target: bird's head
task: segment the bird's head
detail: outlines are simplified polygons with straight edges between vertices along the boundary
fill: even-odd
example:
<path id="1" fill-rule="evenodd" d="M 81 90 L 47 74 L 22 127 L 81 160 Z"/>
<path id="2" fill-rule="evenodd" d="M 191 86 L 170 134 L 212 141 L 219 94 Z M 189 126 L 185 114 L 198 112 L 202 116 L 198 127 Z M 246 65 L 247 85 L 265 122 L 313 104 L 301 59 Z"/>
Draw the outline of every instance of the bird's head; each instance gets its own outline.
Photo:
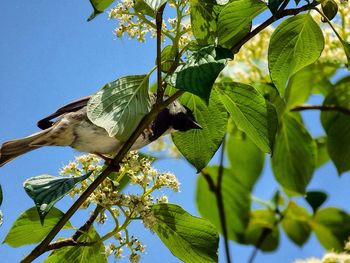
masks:
<path id="1" fill-rule="evenodd" d="M 173 129 L 180 131 L 187 131 L 193 129 L 202 129 L 201 125 L 197 122 L 192 111 L 187 107 L 181 104 L 177 101 L 176 101 L 169 105 L 168 108 L 171 122 L 170 124 Z"/>

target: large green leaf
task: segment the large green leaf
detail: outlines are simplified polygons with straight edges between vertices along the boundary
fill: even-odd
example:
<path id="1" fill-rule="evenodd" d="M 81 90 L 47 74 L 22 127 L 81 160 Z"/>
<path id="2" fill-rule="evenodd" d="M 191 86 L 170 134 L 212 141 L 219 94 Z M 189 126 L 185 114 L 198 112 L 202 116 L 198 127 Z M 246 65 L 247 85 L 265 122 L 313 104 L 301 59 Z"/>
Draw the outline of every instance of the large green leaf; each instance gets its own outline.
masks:
<path id="1" fill-rule="evenodd" d="M 237 126 L 246 133 L 255 144 L 264 152 L 272 152 L 273 147 L 278 124 L 276 111 L 273 105 L 266 100 L 261 93 L 251 86 L 245 84 L 233 82 L 222 82 L 217 85 L 217 89 L 221 100 Z"/>
<path id="2" fill-rule="evenodd" d="M 177 68 L 174 74 L 167 79 L 169 84 L 178 89 L 190 92 L 202 98 L 207 102 L 209 101 L 210 93 L 215 80 L 230 58 L 232 58 L 232 51 L 223 48 L 211 46 L 206 46 L 192 53 L 188 58 L 188 60 L 185 65 L 182 65 Z"/>
<path id="3" fill-rule="evenodd" d="M 90 21 L 96 17 L 97 15 L 101 13 L 115 1 L 113 0 L 90 0 L 90 2 L 94 10 L 93 12 L 88 19 L 88 21 Z"/>
<path id="4" fill-rule="evenodd" d="M 278 26 L 271 37 L 268 54 L 268 61 L 271 78 L 279 91 L 282 96 L 289 77 L 308 65 L 314 63 L 319 57 L 324 47 L 324 40 L 322 32 L 317 23 L 313 19 L 310 14 L 299 14 L 284 21 Z"/>
<path id="5" fill-rule="evenodd" d="M 255 210 L 251 212 L 249 224 L 245 234 L 244 244 L 251 244 L 256 246 L 261 240 L 261 236 L 264 235 L 264 239 L 260 245 L 260 249 L 264 251 L 273 251 L 277 249 L 279 242 L 279 230 L 277 226 L 276 217 L 273 211 L 269 210 Z"/>
<path id="6" fill-rule="evenodd" d="M 286 89 L 285 95 L 287 103 L 287 108 L 291 108 L 297 105 L 304 103 L 308 99 L 311 92 L 314 91 L 328 91 L 332 86 L 332 85 L 329 79 L 334 72 L 336 67 L 331 67 L 327 65 L 319 63 L 315 63 L 308 66 L 299 71 L 291 77 Z"/>
<path id="7" fill-rule="evenodd" d="M 78 177 L 57 177 L 50 175 L 43 175 L 32 177 L 26 180 L 23 184 L 24 188 L 26 192 L 33 200 L 37 208 L 41 221 L 43 222 L 45 217 L 57 201 L 58 201 L 68 193 L 77 183 L 82 181 L 89 177 L 91 173 L 86 174 L 86 175 Z"/>
<path id="8" fill-rule="evenodd" d="M 307 186 L 311 179 L 316 163 L 316 157 L 317 151 L 315 142 L 302 124 L 289 114 L 285 114 L 283 118 L 283 122 L 277 136 L 274 152 L 272 159 L 272 167 L 276 180 L 286 189 L 293 192 L 304 194 Z"/>
<path id="9" fill-rule="evenodd" d="M 328 152 L 330 157 L 334 163 L 337 169 L 339 174 L 344 172 L 350 170 L 350 116 L 342 113 L 333 111 L 334 112 L 321 112 L 321 121 L 324 128 L 327 134 L 327 144 Z M 349 86 L 350 82 L 350 78 L 345 78 L 336 84 L 325 99 L 323 105 L 335 105 L 350 109 L 350 91 Z"/>
<path id="10" fill-rule="evenodd" d="M 53 207 L 50 212 L 47 214 L 46 219 L 42 226 L 36 207 L 32 207 L 21 214 L 16 220 L 13 224 L 10 230 L 6 236 L 3 242 L 13 247 L 16 247 L 29 244 L 34 244 L 39 242 L 45 238 L 46 236 L 56 224 L 64 214 L 63 212 Z M 71 224 L 68 222 L 63 228 L 72 228 Z"/>
<path id="11" fill-rule="evenodd" d="M 202 130 L 196 129 L 180 133 L 172 133 L 172 139 L 178 149 L 191 164 L 197 168 L 198 172 L 206 166 L 213 156 L 219 147 L 226 132 L 228 116 L 227 112 L 221 103 L 218 98 L 217 91 L 212 91 L 210 102 L 208 106 L 201 99 L 194 95 L 186 93 L 180 98 L 180 102 L 192 110 L 195 118 L 203 128 Z"/>
<path id="12" fill-rule="evenodd" d="M 247 29 L 250 29 L 250 26 L 253 19 L 255 17 L 266 9 L 267 7 L 265 3 L 261 1 L 257 0 L 233 0 L 223 8 L 218 18 L 218 40 L 220 45 L 222 45 L 233 39 L 240 34 L 242 34 L 242 31 L 248 33 Z"/>
<path id="13" fill-rule="evenodd" d="M 329 208 L 320 209 L 317 211 L 314 219 L 311 224 L 312 228 L 321 244 L 328 250 L 342 251 L 345 243 L 350 235 L 350 216 L 346 212 L 334 207 L 327 207 Z"/>
<path id="14" fill-rule="evenodd" d="M 156 221 L 156 224 L 153 229 L 163 242 L 174 255 L 184 262 L 191 262 L 195 263 L 200 262 L 218 262 L 218 256 L 217 254 L 219 237 L 215 227 L 207 220 L 193 216 L 188 213 L 179 206 L 172 204 L 157 204 L 152 207 L 152 211 Z"/>
<path id="15" fill-rule="evenodd" d="M 240 175 L 236 177 L 240 183 L 246 187 L 251 190 L 253 186 L 259 177 L 262 171 L 264 163 L 265 157 L 264 153 L 253 143 L 245 133 L 235 130 L 237 131 L 231 132 L 227 140 L 226 147 L 227 156 L 230 163 L 231 169 L 234 173 Z"/>
<path id="16" fill-rule="evenodd" d="M 216 4 L 216 0 L 191 0 L 189 1 L 191 12 L 191 21 L 192 31 L 194 36 L 199 44 L 202 45 L 214 44 L 216 35 L 216 17 L 217 15 L 215 10 Z"/>
<path id="17" fill-rule="evenodd" d="M 107 262 L 107 258 L 105 252 L 105 247 L 103 242 L 97 242 L 90 246 L 80 246 L 66 247 L 59 249 L 54 250 L 44 261 L 44 263 L 52 263 L 73 262 L 81 262 L 81 263 L 85 262 L 102 263 Z M 83 242 L 90 242 L 97 241 L 100 237 L 92 225 L 89 230 L 88 235 L 84 234 L 78 238 L 78 241 Z"/>
<path id="18" fill-rule="evenodd" d="M 111 137 L 115 137 L 123 141 L 127 140 L 135 129 L 143 117 L 150 111 L 151 105 L 148 90 L 148 84 L 149 80 L 148 75 L 134 75 L 120 78 L 119 79 L 107 84 L 90 99 L 87 106 L 87 114 L 89 119 L 96 125 L 105 129 Z"/>
<path id="19" fill-rule="evenodd" d="M 298 205 L 294 201 L 290 201 L 287 207 L 283 213 L 284 215 L 282 222 L 282 226 L 284 230 L 290 239 L 296 244 L 302 246 L 307 241 L 309 237 L 311 232 L 311 228 L 308 222 L 311 220 L 311 216 L 306 209 Z"/>
<path id="20" fill-rule="evenodd" d="M 242 176 L 239 171 L 225 168 L 223 172 L 221 193 L 223 200 L 229 239 L 239 241 L 243 239 L 244 233 L 249 221 L 250 211 L 250 189 L 241 183 Z M 198 210 L 202 217 L 206 218 L 214 224 L 220 232 L 222 232 L 222 228 L 220 220 L 217 202 L 215 194 L 213 193 L 204 176 L 205 175 L 210 177 L 217 186 L 218 166 L 211 166 L 203 169 L 197 181 L 196 200 Z"/>

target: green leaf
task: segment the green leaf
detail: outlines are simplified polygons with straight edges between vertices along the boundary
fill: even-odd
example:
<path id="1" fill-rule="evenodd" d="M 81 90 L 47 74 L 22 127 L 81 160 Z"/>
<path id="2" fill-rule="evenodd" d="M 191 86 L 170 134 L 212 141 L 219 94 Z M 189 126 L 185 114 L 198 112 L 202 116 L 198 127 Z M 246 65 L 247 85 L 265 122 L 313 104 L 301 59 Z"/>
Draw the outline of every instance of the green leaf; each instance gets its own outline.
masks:
<path id="1" fill-rule="evenodd" d="M 319 168 L 330 160 L 327 149 L 327 137 L 323 136 L 325 137 L 320 137 L 315 139 L 315 141 L 317 145 L 317 158 L 316 167 Z"/>
<path id="2" fill-rule="evenodd" d="M 306 209 L 297 205 L 294 201 L 290 201 L 287 207 L 283 213 L 284 215 L 282 222 L 282 226 L 287 235 L 293 242 L 299 246 L 303 246 L 309 237 L 311 232 L 311 228 L 308 222 L 311 220 L 311 216 Z"/>
<path id="3" fill-rule="evenodd" d="M 190 163 L 197 168 L 198 172 L 205 167 L 214 155 L 221 143 L 226 131 L 228 118 L 228 115 L 224 107 L 218 99 L 217 91 L 213 91 L 211 95 L 210 103 L 208 106 L 198 97 L 191 94 L 185 94 L 180 98 L 180 102 L 187 107 L 191 109 L 197 122 L 202 126 L 203 130 L 196 129 L 185 132 L 172 133 L 172 138 L 174 143 L 179 150 Z"/>
<path id="4" fill-rule="evenodd" d="M 62 198 L 79 182 L 83 181 L 91 175 L 91 172 L 83 176 L 77 177 L 62 177 L 64 176 L 57 177 L 50 175 L 43 175 L 32 177 L 26 180 L 23 184 L 24 188 L 26 192 L 33 200 L 37 208 L 41 221 L 44 222 L 44 218 L 54 205 L 58 201 Z"/>
<path id="5" fill-rule="evenodd" d="M 274 153 L 272 160 L 272 168 L 276 179 L 282 187 L 290 191 L 302 194 L 305 194 L 305 190 L 311 179 L 316 163 L 316 144 L 308 132 L 302 124 L 289 114 L 284 114 L 282 126 L 277 135 Z"/>
<path id="6" fill-rule="evenodd" d="M 152 207 L 152 211 L 156 221 L 156 223 L 153 229 L 163 242 L 176 257 L 185 262 L 218 262 L 218 257 L 217 253 L 219 238 L 218 234 L 214 226 L 207 220 L 193 216 L 188 213 L 179 206 L 172 204 L 157 204 Z"/>
<path id="7" fill-rule="evenodd" d="M 98 126 L 106 129 L 110 137 L 114 137 L 125 142 L 136 128 L 143 117 L 150 111 L 151 105 L 148 90 L 148 83 L 149 79 L 148 75 L 133 75 L 131 76 L 126 76 L 107 84 L 90 99 L 87 106 L 87 114 L 89 119 Z"/>
<path id="8" fill-rule="evenodd" d="M 164 72 L 168 72 L 170 69 L 172 65 L 178 54 L 178 50 L 176 49 L 174 45 L 169 45 L 165 47 L 164 47 L 161 53 L 162 63 L 162 71 Z"/>
<path id="9" fill-rule="evenodd" d="M 248 227 L 245 234 L 245 239 L 244 244 L 251 244 L 256 246 L 260 239 L 263 233 L 265 237 L 264 240 L 260 246 L 261 251 L 273 251 L 277 249 L 279 242 L 279 230 L 276 224 L 276 217 L 272 210 L 255 210 L 252 211 Z"/>
<path id="10" fill-rule="evenodd" d="M 229 239 L 238 241 L 242 240 L 244 233 L 249 221 L 250 211 L 250 189 L 244 185 L 243 185 L 241 181 L 243 177 L 238 170 L 234 170 L 225 168 L 223 172 L 222 183 L 222 197 L 223 199 Z M 196 200 L 198 210 L 201 216 L 211 221 L 221 233 L 222 232 L 218 208 L 216 198 L 209 186 L 204 176 L 204 175 L 210 177 L 217 186 L 218 166 L 211 166 L 203 169 L 197 181 Z"/>
<path id="11" fill-rule="evenodd" d="M 225 6 L 220 13 L 218 19 L 218 40 L 220 45 L 223 45 L 229 41 L 230 41 L 240 34 L 242 36 L 242 31 L 248 33 L 247 29 L 250 29 L 250 26 L 253 19 L 255 17 L 266 9 L 267 7 L 265 3 L 261 1 L 257 0 L 234 0 Z"/>
<path id="12" fill-rule="evenodd" d="M 335 67 L 330 67 L 326 65 L 319 63 L 314 63 L 302 69 L 292 76 L 287 86 L 285 94 L 286 99 L 287 103 L 287 108 L 292 108 L 297 105 L 304 103 L 308 99 L 311 92 L 315 90 L 323 91 L 324 90 L 328 91 L 332 86 L 332 85 L 329 79 L 334 72 Z"/>
<path id="13" fill-rule="evenodd" d="M 155 18 L 156 16 L 156 12 L 143 0 L 136 0 L 134 1 L 134 5 L 133 7 L 135 11 L 149 16 Z"/>
<path id="14" fill-rule="evenodd" d="M 347 67 L 349 71 L 350 69 L 350 43 L 346 41 L 342 40 L 344 41 L 341 41 L 345 52 L 347 59 L 348 63 Z"/>
<path id="15" fill-rule="evenodd" d="M 283 95 L 287 80 L 294 74 L 303 68 L 315 62 L 319 57 L 324 47 L 324 40 L 322 32 L 317 23 L 312 18 L 310 14 L 300 14 L 283 21 L 275 30 L 270 41 L 268 55 L 268 61 L 271 78 L 282 96 Z"/>
<path id="16" fill-rule="evenodd" d="M 234 131 L 236 132 L 231 132 L 227 140 L 226 147 L 227 156 L 230 163 L 231 170 L 240 175 L 237 178 L 240 182 L 244 186 L 251 190 L 259 177 L 262 171 L 264 163 L 265 157 L 263 152 L 248 138 L 246 134 L 239 131 Z"/>
<path id="17" fill-rule="evenodd" d="M 90 0 L 90 2 L 94 10 L 92 14 L 90 16 L 87 21 L 91 21 L 93 19 L 99 14 L 100 14 L 115 1 L 113 0 Z"/>
<path id="18" fill-rule="evenodd" d="M 13 247 L 16 247 L 29 244 L 34 244 L 39 242 L 45 238 L 46 236 L 61 218 L 64 214 L 63 212 L 53 207 L 50 212 L 47 214 L 46 219 L 42 226 L 36 207 L 32 207 L 21 214 L 16 220 L 13 224 L 10 230 L 6 236 L 3 242 Z M 63 228 L 72 228 L 71 224 L 68 222 Z"/>
<path id="19" fill-rule="evenodd" d="M 217 89 L 220 95 L 220 98 L 237 126 L 246 133 L 255 144 L 264 152 L 272 152 L 278 123 L 276 111 L 272 104 L 267 101 L 256 89 L 251 86 L 245 84 L 233 82 L 222 82 L 217 85 Z"/>
<path id="20" fill-rule="evenodd" d="M 349 145 L 350 137 L 350 116 L 344 114 L 339 112 L 327 112 L 321 111 L 321 121 L 327 135 L 327 143 L 328 153 L 330 157 L 334 163 L 337 169 L 339 174 L 344 172 L 350 170 L 350 143 Z M 335 105 L 350 109 L 350 90 L 349 88 L 350 78 L 345 78 L 336 84 L 333 88 L 328 94 L 324 101 L 323 105 Z"/>
<path id="21" fill-rule="evenodd" d="M 90 246 L 80 246 L 66 247 L 54 250 L 44 261 L 44 263 L 52 263 L 73 262 L 85 262 L 102 263 L 107 262 L 107 258 L 105 252 L 105 247 L 103 242 L 97 242 Z M 92 225 L 89 230 L 88 235 L 84 234 L 78 238 L 78 241 L 83 242 L 91 242 L 99 240 L 99 235 Z"/>
<path id="22" fill-rule="evenodd" d="M 308 203 L 312 208 L 314 212 L 315 213 L 316 213 L 318 209 L 327 199 L 327 195 L 325 192 L 319 191 L 308 191 L 305 198 Z"/>
<path id="23" fill-rule="evenodd" d="M 333 0 L 323 0 L 321 3 L 322 10 L 324 14 L 328 19 L 328 20 L 332 20 L 336 15 L 338 11 L 338 7 L 337 3 Z M 327 22 L 326 20 L 322 18 L 322 22 Z"/>
<path id="24" fill-rule="evenodd" d="M 344 245 L 350 235 L 350 216 L 345 212 L 337 208 L 333 207 L 319 209 L 316 213 L 314 220 L 311 224 L 312 228 L 321 244 L 328 250 L 337 251 L 341 251 L 344 249 Z"/>
<path id="25" fill-rule="evenodd" d="M 177 68 L 174 74 L 167 79 L 167 82 L 174 87 L 178 89 L 190 92 L 204 99 L 208 104 L 211 90 L 215 80 L 226 64 L 229 58 L 232 58 L 232 53 L 230 50 L 218 47 L 208 46 L 200 49 L 192 53 L 188 58 L 188 60 L 185 65 L 182 65 Z"/>
<path id="26" fill-rule="evenodd" d="M 143 0 L 146 4 L 154 10 L 154 12 L 157 12 L 160 7 L 168 1 L 166 0 Z"/>
<path id="27" fill-rule="evenodd" d="M 279 7 L 282 3 L 283 2 L 285 1 L 283 0 L 269 0 L 268 3 L 268 7 L 270 10 L 272 14 L 276 14 L 276 11 L 277 13 Z"/>
<path id="28" fill-rule="evenodd" d="M 193 34 L 199 44 L 202 45 L 214 44 L 216 35 L 216 19 L 217 15 L 215 10 L 216 4 L 216 0 L 189 0 L 190 7 L 191 13 L 190 12 L 191 20 L 191 26 Z"/>

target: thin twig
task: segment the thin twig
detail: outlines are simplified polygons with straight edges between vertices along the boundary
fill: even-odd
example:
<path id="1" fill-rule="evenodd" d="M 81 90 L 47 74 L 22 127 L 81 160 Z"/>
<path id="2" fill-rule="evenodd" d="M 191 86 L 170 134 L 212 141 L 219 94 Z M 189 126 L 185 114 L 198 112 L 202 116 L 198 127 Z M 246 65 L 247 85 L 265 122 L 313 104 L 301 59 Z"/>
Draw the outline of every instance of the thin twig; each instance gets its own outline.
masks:
<path id="1" fill-rule="evenodd" d="M 301 12 L 309 10 L 320 4 L 319 2 L 315 1 L 311 3 L 298 8 L 288 9 L 282 10 L 278 12 L 273 16 L 272 16 L 265 21 L 244 37 L 231 48 L 231 49 L 233 53 L 237 53 L 242 46 L 252 38 L 263 30 L 277 20 L 282 18 L 286 16 L 290 16 L 299 14 Z"/>
<path id="2" fill-rule="evenodd" d="M 298 105 L 300 106 L 296 106 L 289 111 L 299 111 L 312 110 L 329 111 L 333 111 L 342 113 L 348 115 L 350 115 L 350 109 L 348 108 L 337 105 Z"/>
<path id="3" fill-rule="evenodd" d="M 226 259 L 227 263 L 231 263 L 231 260 L 229 246 L 228 232 L 227 227 L 226 218 L 223 199 L 222 194 L 222 183 L 224 168 L 224 163 L 225 143 L 225 137 L 224 137 L 221 148 L 220 160 L 220 164 L 218 170 L 218 175 L 216 189 L 216 198 L 219 212 L 220 222 L 223 234 L 224 239 L 225 249 Z"/>
<path id="4" fill-rule="evenodd" d="M 163 14 L 166 4 L 163 4 L 159 9 L 157 12 L 156 17 L 156 21 L 157 41 L 157 96 L 156 103 L 160 104 L 163 100 L 164 92 L 164 90 L 162 82 L 162 63 L 161 50 L 162 34 Z"/>
<path id="5" fill-rule="evenodd" d="M 261 234 L 258 239 L 252 254 L 251 255 L 248 261 L 248 263 L 253 263 L 254 260 L 256 256 L 258 251 L 267 237 L 269 236 L 272 231 L 270 228 L 263 228 L 263 230 Z"/>

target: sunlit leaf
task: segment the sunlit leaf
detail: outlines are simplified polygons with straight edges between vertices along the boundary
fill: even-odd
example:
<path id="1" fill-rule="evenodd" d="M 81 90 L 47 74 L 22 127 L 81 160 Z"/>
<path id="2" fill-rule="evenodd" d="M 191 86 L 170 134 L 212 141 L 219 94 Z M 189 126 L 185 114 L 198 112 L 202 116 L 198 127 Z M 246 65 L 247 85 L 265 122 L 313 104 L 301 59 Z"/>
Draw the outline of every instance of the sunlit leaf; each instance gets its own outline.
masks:
<path id="1" fill-rule="evenodd" d="M 350 216 L 346 212 L 334 207 L 330 207 L 328 208 L 324 208 L 317 211 L 314 219 L 311 224 L 312 228 L 316 235 L 319 241 L 327 250 L 336 251 L 341 251 L 344 249 L 344 245 L 350 235 Z"/>
<path id="2" fill-rule="evenodd" d="M 178 89 L 190 92 L 204 99 L 208 103 L 212 87 L 217 77 L 227 63 L 228 59 L 232 58 L 232 51 L 223 48 L 211 46 L 206 46 L 192 53 L 188 58 L 186 64 L 178 67 L 173 75 L 167 79 L 169 84 Z"/>
<path id="3" fill-rule="evenodd" d="M 250 28 L 251 23 L 254 17 L 255 17 L 262 12 L 267 8 L 266 4 L 262 1 L 256 0 L 236 0 L 232 1 L 223 8 L 218 18 L 218 40 L 220 45 L 224 45 L 230 41 L 234 40 L 238 35 L 242 35 L 242 32 L 248 33 Z"/>
<path id="4" fill-rule="evenodd" d="M 181 260 L 185 262 L 218 262 L 218 254 L 217 254 L 219 238 L 218 234 L 214 226 L 207 220 L 193 216 L 188 213 L 179 206 L 172 204 L 157 204 L 152 207 L 153 214 L 156 220 L 156 224 L 152 229 L 173 254 Z"/>
<path id="5" fill-rule="evenodd" d="M 344 114 L 340 112 L 332 111 L 327 112 L 323 111 L 321 114 L 321 121 L 327 135 L 327 143 L 328 153 L 330 157 L 334 163 L 337 169 L 339 174 L 344 172 L 350 170 L 350 143 L 349 145 L 350 137 L 350 116 Z M 350 78 L 345 78 L 336 84 L 331 90 L 328 94 L 324 101 L 323 105 L 336 105 L 342 107 L 346 109 L 350 109 L 350 91 L 349 86 L 350 82 Z"/>
<path id="6" fill-rule="evenodd" d="M 55 208 L 52 208 L 46 217 L 43 226 L 41 223 L 36 207 L 32 207 L 21 214 L 15 221 L 11 227 L 3 242 L 13 247 L 16 247 L 29 244 L 34 244 L 39 242 L 45 238 L 46 236 L 61 218 L 64 214 L 63 212 Z M 68 222 L 63 228 L 72 228 L 71 224 Z"/>
<path id="7" fill-rule="evenodd" d="M 215 9 L 217 5 L 215 0 L 190 0 L 189 2 L 191 13 L 190 12 L 191 20 L 191 26 L 193 34 L 199 44 L 202 45 L 214 44 L 216 35 L 216 21 L 217 13 Z"/>
<path id="8" fill-rule="evenodd" d="M 54 250 L 44 261 L 44 263 L 51 263 L 74 262 L 87 262 L 102 263 L 107 262 L 107 259 L 103 242 L 97 242 L 90 246 L 80 246 L 66 247 Z M 88 235 L 84 234 L 78 238 L 78 241 L 83 242 L 92 242 L 97 241 L 100 237 L 92 225 L 88 231 Z"/>
<path id="9" fill-rule="evenodd" d="M 285 114 L 283 118 L 283 123 L 277 135 L 274 153 L 272 160 L 272 166 L 275 178 L 285 189 L 297 193 L 304 194 L 307 186 L 311 179 L 316 163 L 316 155 L 317 153 L 316 144 L 304 126 L 297 120 L 289 114 Z"/>
<path id="10" fill-rule="evenodd" d="M 92 96 L 87 105 L 87 114 L 89 119 L 96 125 L 105 129 L 111 137 L 115 137 L 123 141 L 127 140 L 135 129 L 143 117 L 150 111 L 151 105 L 148 90 L 148 83 L 149 79 L 147 75 L 134 75 L 120 78 L 105 85 L 102 89 Z"/>
<path id="11" fill-rule="evenodd" d="M 240 175 L 236 178 L 245 186 L 251 190 L 256 181 L 259 177 L 261 173 L 264 164 L 265 156 L 263 152 L 252 142 L 246 134 L 239 131 L 235 131 L 230 133 L 225 147 L 230 165 L 231 169 L 235 174 Z"/>
<path id="12" fill-rule="evenodd" d="M 310 14 L 300 14 L 283 21 L 275 30 L 270 41 L 268 55 L 268 61 L 271 78 L 282 96 L 283 95 L 287 81 L 294 74 L 303 68 L 315 62 L 319 57 L 324 47 L 324 40 L 322 32 L 318 24 L 313 19 Z"/>
<path id="13" fill-rule="evenodd" d="M 107 8 L 115 1 L 113 0 L 90 0 L 90 2 L 94 10 L 93 12 L 88 19 L 88 21 L 90 21 L 96 17 L 97 15 L 101 13 Z"/>
<path id="14" fill-rule="evenodd" d="M 230 114 L 232 119 L 240 129 L 244 131 L 257 146 L 264 152 L 272 152 L 278 123 L 276 111 L 273 105 L 266 100 L 256 89 L 251 86 L 245 84 L 233 82 L 221 82 L 216 86 L 221 100 Z"/>
<path id="15" fill-rule="evenodd" d="M 261 239 L 261 236 L 264 235 L 264 239 L 260 245 L 260 249 L 264 251 L 273 251 L 277 249 L 279 242 L 279 230 L 276 224 L 276 217 L 274 213 L 270 210 L 252 210 L 248 227 L 245 234 L 245 244 L 251 244 L 256 246 Z"/>
<path id="16" fill-rule="evenodd" d="M 215 90 L 212 92 L 209 105 L 207 106 L 205 102 L 196 96 L 188 93 L 183 95 L 180 99 L 181 103 L 191 109 L 197 122 L 202 126 L 203 130 L 196 129 L 185 132 L 172 133 L 172 139 L 178 149 L 191 164 L 197 168 L 198 172 L 205 167 L 214 155 L 221 143 L 226 131 L 228 116 L 227 112 L 221 103 L 218 98 L 217 92 Z"/>
<path id="17" fill-rule="evenodd" d="M 32 177 L 26 180 L 23 184 L 24 188 L 26 192 L 33 200 L 37 208 L 41 221 L 44 222 L 44 218 L 54 205 L 58 201 L 66 195 L 77 183 L 82 181 L 89 177 L 91 173 L 86 174 L 86 175 L 78 177 L 62 177 L 64 176 L 57 177 L 50 175 L 43 175 Z"/>
<path id="18" fill-rule="evenodd" d="M 311 228 L 308 222 L 311 220 L 311 216 L 306 209 L 298 205 L 294 201 L 290 201 L 287 207 L 283 213 L 284 215 L 282 222 L 282 226 L 288 237 L 297 245 L 302 246 L 307 241 L 309 237 L 311 232 Z"/>
<path id="19" fill-rule="evenodd" d="M 221 191 L 224 204 L 226 222 L 227 222 L 228 235 L 230 239 L 238 241 L 243 239 L 244 233 L 249 221 L 250 211 L 250 189 L 241 183 L 244 175 L 241 175 L 239 170 L 234 170 L 225 168 L 223 172 L 222 183 L 222 187 Z M 218 166 L 210 166 L 203 169 L 202 172 L 198 178 L 197 184 L 196 197 L 197 207 L 202 217 L 206 218 L 214 224 L 221 233 L 222 231 L 216 197 L 210 188 L 203 174 L 210 177 L 217 186 Z"/>

